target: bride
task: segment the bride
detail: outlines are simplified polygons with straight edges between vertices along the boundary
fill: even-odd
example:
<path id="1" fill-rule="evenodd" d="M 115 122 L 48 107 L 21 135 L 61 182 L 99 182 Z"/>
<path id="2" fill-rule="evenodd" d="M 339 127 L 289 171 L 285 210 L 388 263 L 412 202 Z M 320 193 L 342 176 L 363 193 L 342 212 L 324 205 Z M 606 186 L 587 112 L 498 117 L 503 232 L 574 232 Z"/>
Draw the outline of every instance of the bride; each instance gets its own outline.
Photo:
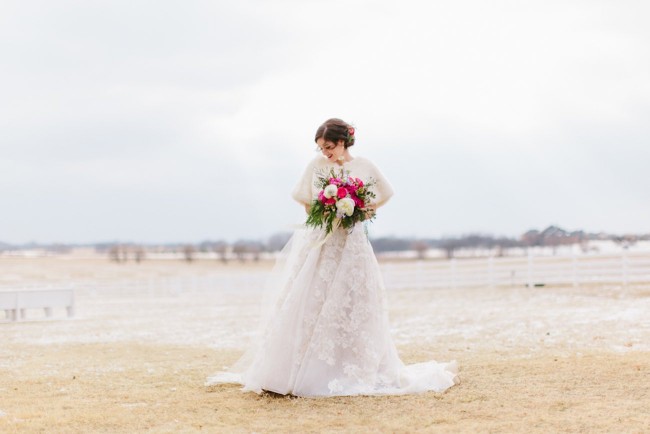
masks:
<path id="1" fill-rule="evenodd" d="M 208 378 L 206 385 L 225 383 L 240 383 L 245 391 L 263 392 L 267 391 L 304 397 L 403 394 L 431 391 L 442 392 L 458 382 L 456 362 L 438 363 L 434 361 L 405 365 L 400 359 L 390 334 L 384 285 L 378 264 L 361 221 L 349 229 L 338 227 L 326 238 L 323 230 L 304 226 L 295 231 L 276 262 L 266 289 L 268 312 L 264 315 L 258 339 L 231 369 Z M 375 202 L 366 207 L 370 217 L 393 196 L 393 189 L 378 168 L 368 159 L 352 156 L 349 150 L 355 143 L 354 128 L 340 119 L 328 119 L 316 130 L 315 140 L 320 154 L 310 162 L 292 193 L 293 198 L 309 210 L 310 203 L 319 194 L 319 188 L 313 184 L 317 173 L 341 168 L 364 181 L 374 179 Z"/>

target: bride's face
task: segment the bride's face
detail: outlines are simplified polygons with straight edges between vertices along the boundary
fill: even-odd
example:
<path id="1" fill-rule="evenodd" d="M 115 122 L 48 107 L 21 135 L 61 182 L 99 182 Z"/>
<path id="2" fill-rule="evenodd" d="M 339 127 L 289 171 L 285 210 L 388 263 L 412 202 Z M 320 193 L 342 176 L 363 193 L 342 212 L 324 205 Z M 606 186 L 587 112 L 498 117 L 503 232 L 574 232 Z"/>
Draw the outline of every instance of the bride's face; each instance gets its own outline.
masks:
<path id="1" fill-rule="evenodd" d="M 320 151 L 330 162 L 335 162 L 344 154 L 345 150 L 344 144 L 343 140 L 339 140 L 337 144 L 331 141 L 325 141 L 325 139 L 321 137 L 316 142 Z"/>

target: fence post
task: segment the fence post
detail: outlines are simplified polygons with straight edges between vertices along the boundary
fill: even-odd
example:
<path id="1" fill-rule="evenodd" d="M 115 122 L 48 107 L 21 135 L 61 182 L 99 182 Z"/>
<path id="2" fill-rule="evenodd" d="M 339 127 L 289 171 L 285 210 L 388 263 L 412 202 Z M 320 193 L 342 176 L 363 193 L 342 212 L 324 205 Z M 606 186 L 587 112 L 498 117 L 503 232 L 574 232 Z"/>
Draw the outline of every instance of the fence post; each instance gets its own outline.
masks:
<path id="1" fill-rule="evenodd" d="M 416 265 L 416 287 L 421 290 L 424 286 L 424 282 L 422 268 L 423 268 L 421 260 L 417 260 Z"/>
<path id="2" fill-rule="evenodd" d="M 578 272 L 578 263 L 577 256 L 575 250 L 572 249 L 572 265 L 573 283 L 573 287 L 575 288 L 579 287 Z"/>
<path id="3" fill-rule="evenodd" d="M 533 280 L 532 276 L 533 270 L 533 255 L 532 250 L 529 246 L 527 249 L 528 260 L 527 265 L 527 285 L 530 289 L 531 288 L 533 287 Z"/>
<path id="4" fill-rule="evenodd" d="M 490 256 L 488 256 L 488 287 L 493 289 L 494 285 L 494 258 L 490 253 Z"/>
<path id="5" fill-rule="evenodd" d="M 451 281 L 451 285 L 453 289 L 456 289 L 457 285 L 456 276 L 456 259 L 451 257 L 450 261 Z"/>
<path id="6" fill-rule="evenodd" d="M 623 289 L 627 289 L 629 279 L 628 272 L 628 260 L 627 249 L 624 248 L 622 254 L 621 263 L 622 261 L 622 279 Z"/>

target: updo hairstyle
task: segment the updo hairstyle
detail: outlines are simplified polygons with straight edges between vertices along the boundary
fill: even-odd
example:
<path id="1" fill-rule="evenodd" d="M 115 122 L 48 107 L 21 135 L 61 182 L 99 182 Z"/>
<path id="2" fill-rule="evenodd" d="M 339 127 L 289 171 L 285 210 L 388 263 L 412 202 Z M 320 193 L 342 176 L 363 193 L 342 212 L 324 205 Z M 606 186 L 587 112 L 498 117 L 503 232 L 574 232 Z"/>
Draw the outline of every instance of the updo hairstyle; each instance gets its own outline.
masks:
<path id="1" fill-rule="evenodd" d="M 317 130 L 315 136 L 315 141 L 323 137 L 325 141 L 330 141 L 337 145 L 339 140 L 343 140 L 346 149 L 354 145 L 355 141 L 355 129 L 349 124 L 338 118 L 331 118 L 324 122 Z"/>

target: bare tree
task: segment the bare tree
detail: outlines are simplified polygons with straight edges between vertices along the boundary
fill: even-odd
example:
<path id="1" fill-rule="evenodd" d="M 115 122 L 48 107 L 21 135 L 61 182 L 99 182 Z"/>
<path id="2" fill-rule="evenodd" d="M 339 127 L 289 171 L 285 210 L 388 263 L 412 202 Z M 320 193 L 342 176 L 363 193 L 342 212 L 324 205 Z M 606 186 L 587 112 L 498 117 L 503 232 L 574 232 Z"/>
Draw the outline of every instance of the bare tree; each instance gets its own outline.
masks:
<path id="1" fill-rule="evenodd" d="M 229 263 L 228 262 L 228 244 L 224 241 L 218 241 L 214 244 L 213 249 L 217 254 L 222 262 L 225 264 Z"/>
<path id="2" fill-rule="evenodd" d="M 134 258 L 136 262 L 136 263 L 140 263 L 145 257 L 145 251 L 143 247 L 141 246 L 136 246 L 134 249 Z"/>
<path id="3" fill-rule="evenodd" d="M 194 257 L 196 252 L 196 248 L 192 245 L 188 244 L 183 246 L 183 251 L 184 259 L 189 263 L 191 263 L 194 259 Z"/>
<path id="4" fill-rule="evenodd" d="M 128 250 L 126 246 L 122 245 L 119 246 L 120 250 L 119 249 L 120 253 L 121 259 L 122 262 L 126 262 L 128 259 Z"/>
<path id="5" fill-rule="evenodd" d="M 268 241 L 267 244 L 269 251 L 280 251 L 287 243 L 291 237 L 291 233 L 281 232 L 283 233 L 277 233 L 271 236 Z"/>
<path id="6" fill-rule="evenodd" d="M 120 263 L 121 261 L 120 246 L 116 244 L 110 247 L 108 251 L 109 259 L 109 260 Z"/>
<path id="7" fill-rule="evenodd" d="M 450 239 L 445 239 L 441 242 L 440 246 L 446 253 L 447 259 L 453 259 L 455 250 L 461 247 L 461 243 L 459 239 L 448 238 Z"/>
<path id="8" fill-rule="evenodd" d="M 420 241 L 415 241 L 413 242 L 411 247 L 417 254 L 417 258 L 420 259 L 425 259 L 427 251 L 428 251 L 429 247 L 429 245 L 424 241 L 418 240 Z"/>
<path id="9" fill-rule="evenodd" d="M 242 241 L 237 241 L 234 245 L 232 250 L 234 255 L 242 262 L 245 262 L 246 256 L 247 250 L 248 252 L 248 247 L 246 243 Z"/>
<path id="10" fill-rule="evenodd" d="M 253 255 L 252 256 L 253 261 L 258 262 L 260 258 L 261 250 L 257 245 L 249 245 L 247 248 L 249 254 Z"/>

